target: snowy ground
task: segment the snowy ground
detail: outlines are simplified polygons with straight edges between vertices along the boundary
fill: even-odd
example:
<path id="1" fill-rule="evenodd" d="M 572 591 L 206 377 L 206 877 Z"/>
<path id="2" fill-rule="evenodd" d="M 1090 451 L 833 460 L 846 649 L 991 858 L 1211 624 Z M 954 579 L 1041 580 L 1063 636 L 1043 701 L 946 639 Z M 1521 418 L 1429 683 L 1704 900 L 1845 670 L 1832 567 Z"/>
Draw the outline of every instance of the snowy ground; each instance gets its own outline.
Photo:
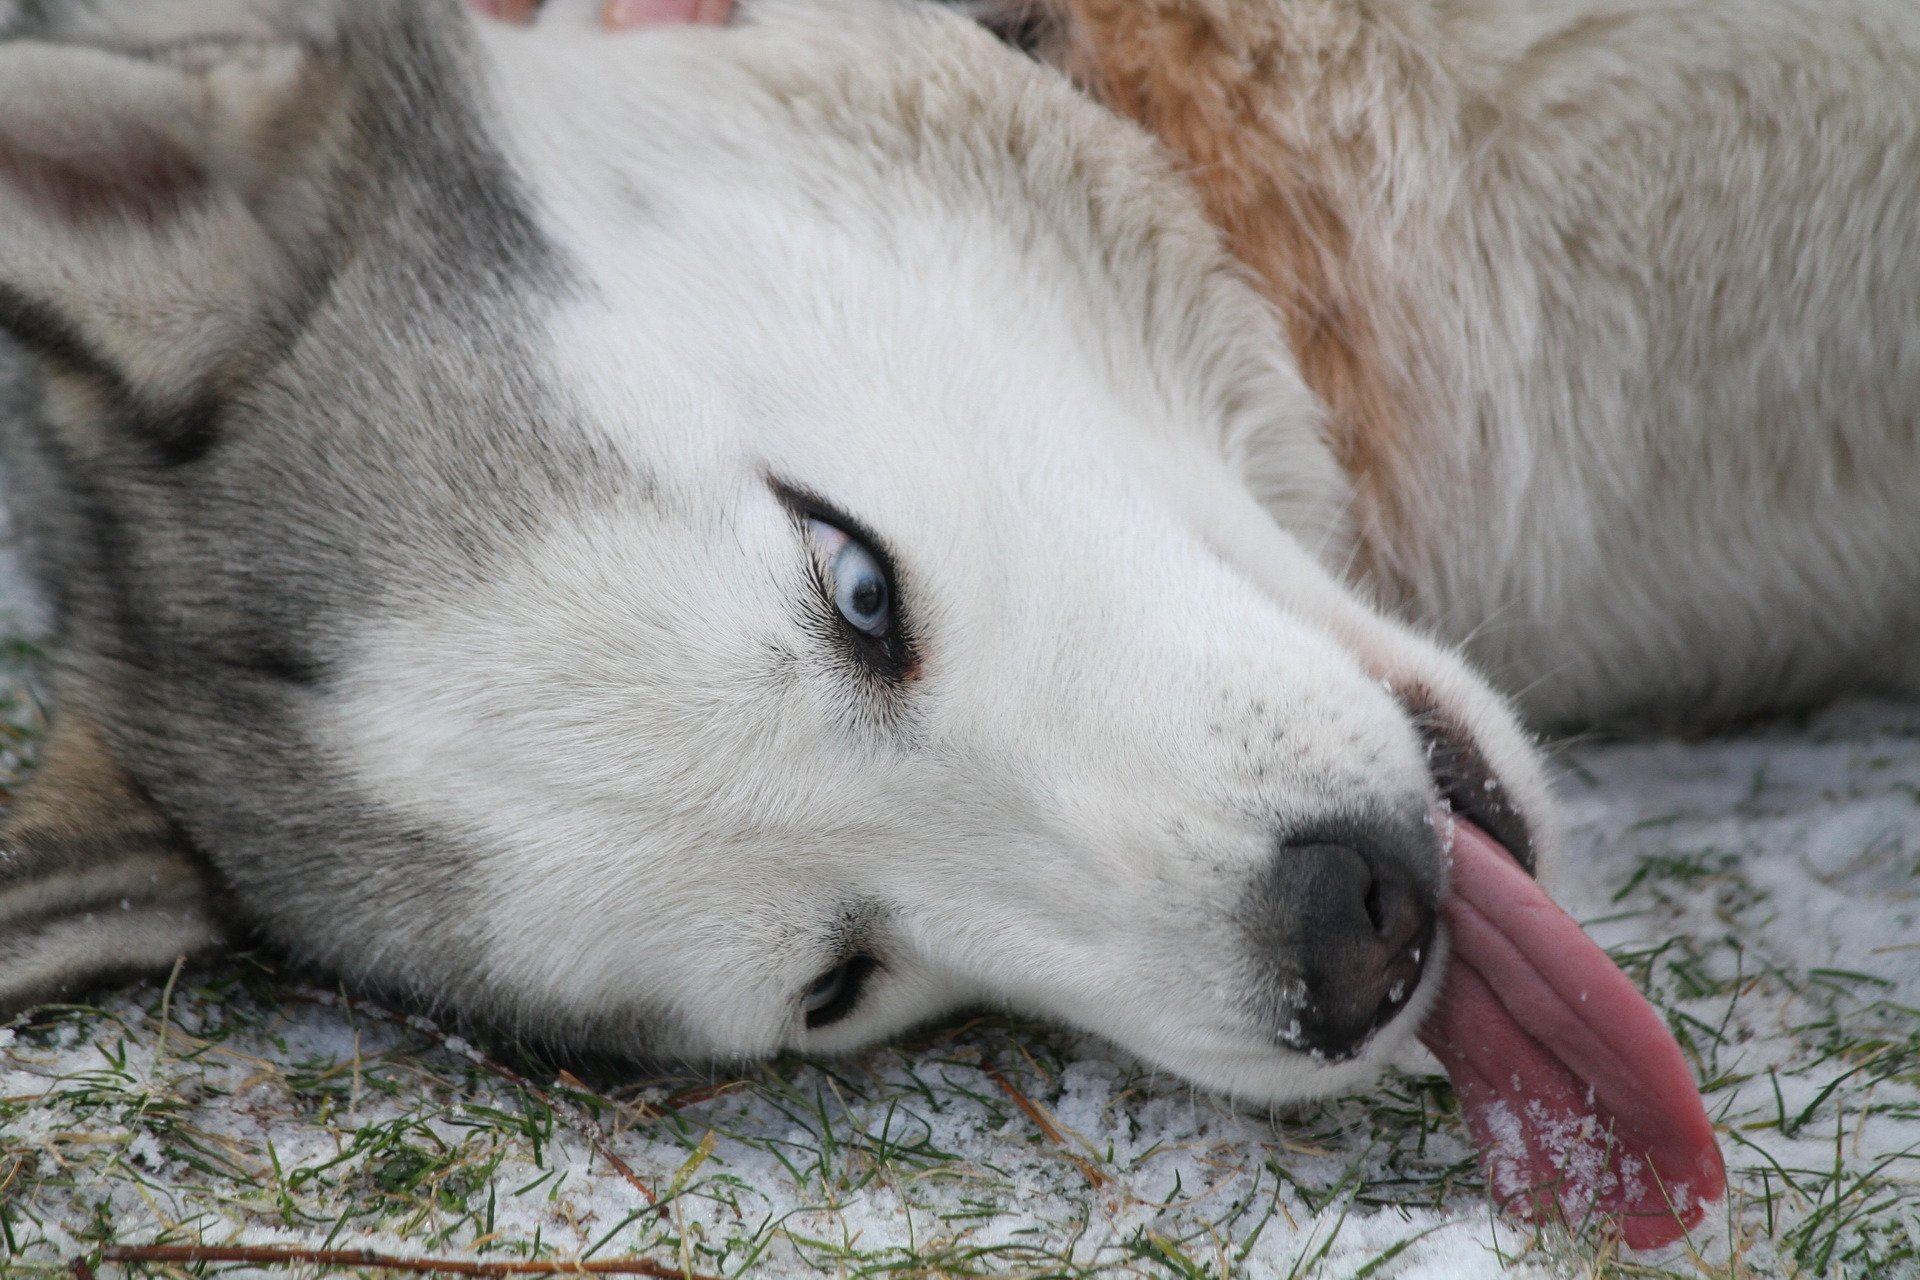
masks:
<path id="1" fill-rule="evenodd" d="M 1561 753 L 1575 856 L 1562 898 L 1656 999 L 1694 1058 L 1722 1133 L 1735 1192 L 1693 1254 L 1621 1257 L 1594 1240 L 1539 1235 L 1493 1223 L 1445 1081 L 1420 1073 L 1392 1076 L 1370 1094 L 1279 1116 L 1236 1110 L 1071 1035 L 997 1018 L 958 1025 L 828 1068 L 785 1061 L 736 1081 L 578 1081 L 520 1059 L 512 1069 L 427 1026 L 290 981 L 246 960 L 103 996 L 98 1007 L 47 1010 L 0 1033 L 0 1274 L 53 1273 L 107 1245 L 183 1244 L 369 1248 L 409 1258 L 651 1260 L 672 1274 L 1466 1277 L 1496 1275 L 1920 1275 L 1920 705 L 1852 704 L 1800 723 L 1699 742 L 1590 743 Z M 16 682 L 11 694 L 16 721 L 34 717 Z"/>

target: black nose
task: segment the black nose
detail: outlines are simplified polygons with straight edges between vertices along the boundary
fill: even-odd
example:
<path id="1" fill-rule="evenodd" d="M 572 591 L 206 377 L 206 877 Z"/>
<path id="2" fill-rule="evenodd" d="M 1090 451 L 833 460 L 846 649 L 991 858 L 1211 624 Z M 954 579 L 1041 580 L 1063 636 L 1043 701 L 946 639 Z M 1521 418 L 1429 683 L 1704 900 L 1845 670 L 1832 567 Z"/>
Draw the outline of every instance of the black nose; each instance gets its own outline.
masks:
<path id="1" fill-rule="evenodd" d="M 1259 1001 L 1282 1044 L 1334 1060 L 1350 1057 L 1405 1006 L 1418 985 L 1433 937 L 1442 854 L 1430 828 L 1419 823 L 1352 825 L 1332 837 L 1282 845 L 1255 887 L 1251 930 L 1261 974 Z"/>

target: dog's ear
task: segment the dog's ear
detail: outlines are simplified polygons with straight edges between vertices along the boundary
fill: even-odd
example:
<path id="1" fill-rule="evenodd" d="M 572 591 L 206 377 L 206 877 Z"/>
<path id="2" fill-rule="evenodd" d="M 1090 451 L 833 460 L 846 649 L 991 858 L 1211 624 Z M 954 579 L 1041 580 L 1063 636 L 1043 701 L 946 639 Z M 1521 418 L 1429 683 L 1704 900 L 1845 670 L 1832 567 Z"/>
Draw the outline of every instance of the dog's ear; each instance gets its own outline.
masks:
<path id="1" fill-rule="evenodd" d="M 216 893 L 186 843 L 111 754 L 101 734 L 82 714 L 59 714 L 39 765 L 0 823 L 0 1017 L 42 1002 L 72 998 L 109 979 L 168 971 L 181 957 L 206 953 L 222 944 Z"/>
<path id="2" fill-rule="evenodd" d="M 52 369 L 86 378 L 159 414 L 201 396 L 260 344 L 288 299 L 313 273 L 307 247 L 320 240 L 321 202 L 310 169 L 328 120 L 339 112 L 308 44 L 250 36 L 186 39 L 128 50 L 40 39 L 0 40 L 0 325 Z"/>

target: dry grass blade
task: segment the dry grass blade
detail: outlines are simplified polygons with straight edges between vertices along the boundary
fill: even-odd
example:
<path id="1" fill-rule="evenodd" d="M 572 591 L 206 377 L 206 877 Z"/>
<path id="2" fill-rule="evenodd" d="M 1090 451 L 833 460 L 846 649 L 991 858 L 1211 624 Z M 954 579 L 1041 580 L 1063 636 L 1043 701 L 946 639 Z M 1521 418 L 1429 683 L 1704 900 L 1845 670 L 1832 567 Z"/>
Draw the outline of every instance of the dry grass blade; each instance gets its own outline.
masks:
<path id="1" fill-rule="evenodd" d="M 1077 1166 L 1096 1190 L 1105 1188 L 1112 1180 L 1089 1161 L 1075 1152 L 1070 1141 L 1046 1110 L 1027 1096 L 1003 1073 L 992 1062 L 982 1059 L 981 1069 L 1014 1103 L 1052 1144 L 1057 1146 L 1068 1159 Z"/>

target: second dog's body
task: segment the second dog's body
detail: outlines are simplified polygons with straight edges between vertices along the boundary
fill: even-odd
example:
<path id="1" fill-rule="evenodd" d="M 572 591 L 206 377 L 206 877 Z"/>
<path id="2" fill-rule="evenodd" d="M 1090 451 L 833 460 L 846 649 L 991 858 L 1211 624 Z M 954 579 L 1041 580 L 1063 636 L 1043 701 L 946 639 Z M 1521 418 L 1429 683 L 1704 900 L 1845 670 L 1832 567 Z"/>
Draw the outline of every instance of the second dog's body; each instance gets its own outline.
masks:
<path id="1" fill-rule="evenodd" d="M 1920 9 L 1902 3 L 1493 3 L 1060 0 L 1054 55 L 1095 91 L 1168 142 L 1288 319 L 1292 349 L 1327 406 L 1332 443 L 1353 486 L 1352 543 L 1330 555 L 1385 603 L 1457 642 L 1540 722 L 1565 725 L 1624 719 L 1691 724 L 1795 706 L 1865 683 L 1913 685 L 1920 671 Z"/>

